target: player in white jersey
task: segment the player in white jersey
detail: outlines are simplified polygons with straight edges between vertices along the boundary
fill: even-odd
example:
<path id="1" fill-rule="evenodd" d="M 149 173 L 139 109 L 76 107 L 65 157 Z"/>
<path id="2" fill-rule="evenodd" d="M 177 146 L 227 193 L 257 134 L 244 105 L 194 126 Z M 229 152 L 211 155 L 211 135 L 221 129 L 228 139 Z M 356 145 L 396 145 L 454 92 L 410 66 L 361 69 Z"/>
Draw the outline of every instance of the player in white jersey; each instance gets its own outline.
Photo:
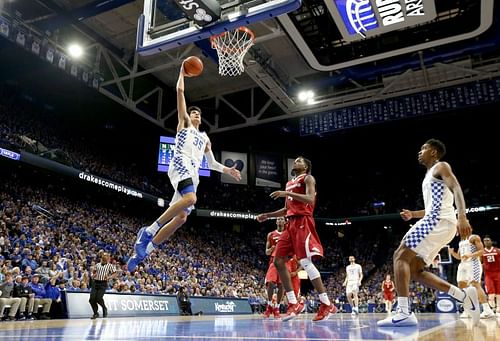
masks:
<path id="1" fill-rule="evenodd" d="M 479 302 L 483 306 L 483 311 L 481 314 L 481 318 L 494 318 L 495 314 L 489 306 L 486 294 L 481 286 L 482 268 L 480 260 L 481 257 L 484 252 L 483 244 L 480 237 L 474 234 L 466 237 L 459 242 L 459 252 L 457 253 L 454 249 L 450 248 L 450 254 L 455 258 L 462 261 L 461 262 L 458 267 L 457 276 L 457 280 L 459 288 L 464 288 L 470 285 L 474 286 L 478 292 Z M 465 310 L 461 317 L 464 318 L 468 318 L 469 316 Z"/>
<path id="2" fill-rule="evenodd" d="M 184 94 L 184 65 L 182 63 L 177 84 L 177 99 L 178 121 L 175 143 L 174 154 L 170 163 L 168 175 L 175 192 L 169 207 L 152 225 L 140 229 L 134 248 L 136 253 L 129 259 L 127 264 L 128 270 L 132 272 L 140 262 L 160 244 L 167 239 L 181 226 L 185 223 L 188 215 L 194 207 L 197 199 L 196 192 L 199 181 L 198 171 L 204 155 L 206 156 L 210 169 L 227 174 L 239 181 L 241 177 L 239 170 L 234 167 L 230 168 L 224 166 L 215 160 L 207 134 L 198 130 L 201 123 L 201 110 L 194 106 L 187 109 Z"/>
<path id="3" fill-rule="evenodd" d="M 346 268 L 346 276 L 345 280 L 343 284 L 346 288 L 346 295 L 352 310 L 351 314 L 354 316 L 359 314 L 359 299 L 358 297 L 359 287 L 363 278 L 363 274 L 361 265 L 355 263 L 355 256 L 349 256 L 349 264 Z"/>
<path id="4" fill-rule="evenodd" d="M 464 197 L 459 183 L 452 171 L 449 164 L 440 160 L 446 154 L 446 148 L 440 140 L 430 139 L 423 144 L 418 154 L 418 162 L 426 167 L 427 172 L 422 184 L 425 210 L 415 211 L 404 209 L 400 214 L 405 221 L 415 218 L 421 218 L 410 229 L 404 237 L 393 257 L 396 290 L 398 297 L 398 314 L 377 322 L 379 327 L 415 326 L 418 322 L 415 315 L 410 311 L 408 298 L 410 279 L 446 293 L 463 303 L 464 309 L 472 316 L 473 324 L 477 324 L 480 317 L 478 294 L 474 287 L 469 287 L 463 290 L 445 281 L 431 272 L 423 270 L 425 266 L 431 264 L 441 249 L 451 241 L 458 232 L 462 238 L 471 234 L 471 227 L 466 216 L 466 207 Z M 458 213 L 458 221 L 454 208 L 455 203 Z"/>

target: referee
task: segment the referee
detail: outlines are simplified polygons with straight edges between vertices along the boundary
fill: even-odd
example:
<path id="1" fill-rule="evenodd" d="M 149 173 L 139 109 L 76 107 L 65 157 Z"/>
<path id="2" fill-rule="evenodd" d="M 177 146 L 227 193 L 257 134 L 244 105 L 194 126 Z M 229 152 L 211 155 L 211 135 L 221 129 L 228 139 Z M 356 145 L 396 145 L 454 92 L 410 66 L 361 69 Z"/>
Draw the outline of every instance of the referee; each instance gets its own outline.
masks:
<path id="1" fill-rule="evenodd" d="M 108 280 L 115 277 L 116 271 L 114 265 L 109 263 L 109 254 L 104 252 L 101 257 L 101 263 L 96 264 L 95 268 L 92 273 L 92 281 L 89 302 L 92 308 L 93 312 L 91 319 L 95 319 L 99 317 L 98 310 L 98 304 L 102 307 L 103 313 L 103 317 L 107 317 L 107 309 L 104 302 L 103 297 L 108 286 Z"/>

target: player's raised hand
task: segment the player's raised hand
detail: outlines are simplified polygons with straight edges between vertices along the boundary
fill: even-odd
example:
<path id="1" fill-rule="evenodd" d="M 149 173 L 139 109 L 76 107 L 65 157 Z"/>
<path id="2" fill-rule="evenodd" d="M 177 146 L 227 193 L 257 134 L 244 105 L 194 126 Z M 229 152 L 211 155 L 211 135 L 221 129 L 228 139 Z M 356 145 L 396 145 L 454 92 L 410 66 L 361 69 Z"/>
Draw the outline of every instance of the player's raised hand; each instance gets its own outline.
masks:
<path id="1" fill-rule="evenodd" d="M 237 168 L 236 170 L 236 165 L 232 166 L 234 167 L 228 168 L 227 169 L 227 174 L 229 175 L 238 181 L 242 180 L 241 179 L 241 174 L 239 170 Z"/>
<path id="2" fill-rule="evenodd" d="M 411 211 L 406 209 L 403 209 L 400 213 L 401 218 L 405 221 L 409 221 L 408 220 L 412 219 L 413 216 Z"/>
<path id="3" fill-rule="evenodd" d="M 183 61 L 180 68 L 180 74 L 184 77 L 191 77 L 190 75 L 186 73 L 186 71 L 184 67 L 185 61 Z"/>
<path id="4" fill-rule="evenodd" d="M 270 196 L 271 198 L 276 199 L 282 197 L 286 197 L 286 191 L 275 191 L 270 194 Z"/>
<path id="5" fill-rule="evenodd" d="M 472 229 L 468 220 L 468 219 L 459 215 L 458 223 L 457 224 L 457 228 L 458 232 L 462 239 L 466 239 L 468 237 L 472 234 Z"/>

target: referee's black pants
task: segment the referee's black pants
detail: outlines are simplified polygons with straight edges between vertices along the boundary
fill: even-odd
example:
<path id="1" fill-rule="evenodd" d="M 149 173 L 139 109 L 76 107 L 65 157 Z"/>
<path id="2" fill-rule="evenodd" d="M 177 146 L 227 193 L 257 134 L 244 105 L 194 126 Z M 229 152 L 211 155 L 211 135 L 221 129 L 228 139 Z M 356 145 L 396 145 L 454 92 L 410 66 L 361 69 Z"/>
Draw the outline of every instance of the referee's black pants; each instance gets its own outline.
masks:
<path id="1" fill-rule="evenodd" d="M 98 304 L 102 307 L 103 311 L 103 315 L 107 315 L 107 310 L 103 297 L 106 291 L 107 287 L 107 281 L 100 281 L 94 280 L 91 289 L 90 295 L 89 302 L 92 308 L 94 314 L 98 314 Z"/>

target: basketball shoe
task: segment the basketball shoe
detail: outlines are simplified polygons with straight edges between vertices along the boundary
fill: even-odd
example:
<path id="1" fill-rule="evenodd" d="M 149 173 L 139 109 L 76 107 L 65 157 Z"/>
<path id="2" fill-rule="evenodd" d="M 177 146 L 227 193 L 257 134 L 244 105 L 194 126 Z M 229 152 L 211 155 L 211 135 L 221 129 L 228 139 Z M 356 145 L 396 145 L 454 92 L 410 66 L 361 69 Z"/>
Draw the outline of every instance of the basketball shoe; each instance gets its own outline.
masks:
<path id="1" fill-rule="evenodd" d="M 416 326 L 418 323 L 417 319 L 414 313 L 412 312 L 408 314 L 403 312 L 400 310 L 393 316 L 389 316 L 382 320 L 376 322 L 379 327 L 405 327 Z"/>
<path id="2" fill-rule="evenodd" d="M 323 303 L 321 303 L 321 304 L 318 311 L 316 316 L 311 320 L 314 322 L 318 321 L 327 320 L 330 316 L 330 315 L 334 314 L 338 311 L 337 310 L 336 306 L 332 303 L 329 305 L 327 305 Z"/>
<path id="3" fill-rule="evenodd" d="M 272 306 L 268 304 L 265 312 L 263 313 L 264 317 L 269 318 L 272 313 L 273 315 L 273 308 Z"/>
<path id="4" fill-rule="evenodd" d="M 273 314 L 274 318 L 281 318 L 279 310 L 279 307 L 274 307 L 273 310 Z"/>
<path id="5" fill-rule="evenodd" d="M 139 231 L 137 235 L 137 238 L 134 246 L 135 252 L 138 257 L 142 258 L 141 261 L 146 257 L 146 252 L 147 246 L 152 239 L 153 239 L 153 235 L 151 233 L 147 232 L 147 227 L 142 227 Z"/>
<path id="6" fill-rule="evenodd" d="M 288 307 L 287 311 L 284 317 L 283 316 L 283 321 L 287 321 L 295 317 L 302 312 L 302 311 L 304 307 L 304 303 L 299 301 L 298 303 L 294 304 L 289 304 Z"/>
<path id="7" fill-rule="evenodd" d="M 127 262 L 127 270 L 132 273 L 135 270 L 139 263 L 143 261 L 145 257 L 139 257 L 138 255 L 134 254 L 132 257 L 131 256 Z"/>
<path id="8" fill-rule="evenodd" d="M 476 288 L 472 287 L 468 287 L 464 289 L 463 290 L 466 296 L 463 302 L 463 306 L 465 311 L 470 315 L 472 319 L 473 325 L 477 325 L 480 319 L 480 305 L 479 303 L 478 296 Z"/>

